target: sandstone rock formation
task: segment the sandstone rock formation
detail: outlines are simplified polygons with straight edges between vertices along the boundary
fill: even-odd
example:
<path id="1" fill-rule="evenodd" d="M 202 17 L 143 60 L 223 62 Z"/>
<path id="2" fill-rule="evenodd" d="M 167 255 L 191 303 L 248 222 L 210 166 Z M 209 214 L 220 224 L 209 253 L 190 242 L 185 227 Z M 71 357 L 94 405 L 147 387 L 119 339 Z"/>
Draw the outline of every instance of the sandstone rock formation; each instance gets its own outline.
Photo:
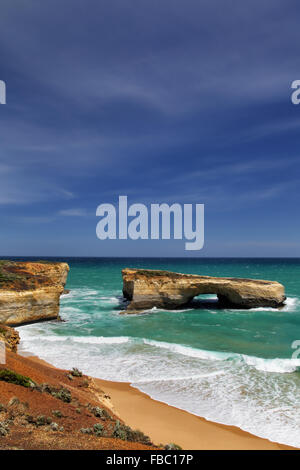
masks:
<path id="1" fill-rule="evenodd" d="M 197 275 L 183 274 L 165 271 L 140 269 L 125 269 L 122 271 L 123 279 L 123 296 L 131 302 L 127 307 L 126 313 L 137 313 L 155 307 L 170 309 L 175 309 L 186 305 L 196 296 L 203 294 L 217 294 L 219 301 L 219 305 L 223 307 L 240 308 L 245 309 L 257 307 L 279 307 L 283 305 L 285 299 L 284 290 L 284 286 L 279 283 L 274 281 L 258 280 L 238 278 L 221 278 Z"/>
<path id="2" fill-rule="evenodd" d="M 6 349 L 15 352 L 17 351 L 17 347 L 20 341 L 19 334 L 14 328 L 9 327 L 5 325 L 0 324 L 0 341 L 4 341 Z"/>
<path id="3" fill-rule="evenodd" d="M 60 296 L 63 292 L 67 277 L 69 267 L 67 263 L 38 262 L 14 262 L 4 260 L 0 262 L 0 323 L 13 326 L 44 320 L 57 319 L 59 312 L 59 304 Z"/>

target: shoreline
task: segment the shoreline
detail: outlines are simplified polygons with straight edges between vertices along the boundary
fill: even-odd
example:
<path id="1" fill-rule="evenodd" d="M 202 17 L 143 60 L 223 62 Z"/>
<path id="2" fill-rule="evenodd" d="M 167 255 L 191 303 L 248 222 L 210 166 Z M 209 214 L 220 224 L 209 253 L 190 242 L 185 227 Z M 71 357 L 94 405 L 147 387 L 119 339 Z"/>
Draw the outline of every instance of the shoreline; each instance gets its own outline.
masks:
<path id="1" fill-rule="evenodd" d="M 171 443 L 177 444 L 184 450 L 296 450 L 296 448 L 270 441 L 267 439 L 256 436 L 234 426 L 225 425 L 213 422 L 162 402 L 156 400 L 134 387 L 129 382 L 114 382 L 92 377 L 97 384 L 106 394 L 110 396 L 114 412 L 128 425 L 135 429 L 139 429 L 150 437 L 155 445 Z M 44 364 L 58 370 L 58 368 L 27 351 L 17 353 L 37 363 Z"/>

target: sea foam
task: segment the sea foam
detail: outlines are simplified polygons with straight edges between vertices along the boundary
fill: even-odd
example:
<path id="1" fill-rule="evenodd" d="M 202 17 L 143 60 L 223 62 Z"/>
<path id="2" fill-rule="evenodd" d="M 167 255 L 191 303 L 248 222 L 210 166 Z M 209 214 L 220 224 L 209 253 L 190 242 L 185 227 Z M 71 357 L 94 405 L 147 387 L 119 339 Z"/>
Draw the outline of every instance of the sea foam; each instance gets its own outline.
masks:
<path id="1" fill-rule="evenodd" d="M 298 392 L 300 387 L 300 359 L 286 358 L 267 358 L 227 351 L 217 351 L 194 347 L 184 344 L 128 335 L 119 325 L 129 321 L 129 317 L 118 315 L 117 307 L 121 301 L 115 290 L 89 289 L 74 289 L 62 299 L 61 315 L 68 321 L 60 324 L 53 322 L 29 325 L 18 328 L 21 338 L 21 350 L 29 351 L 57 366 L 66 369 L 77 367 L 87 374 L 104 379 L 127 382 L 156 399 L 216 422 L 235 426 L 262 437 L 293 446 L 300 447 L 300 399 Z M 222 317 L 227 321 L 241 315 L 237 324 L 243 334 L 247 334 L 248 330 L 242 327 L 245 318 L 255 319 L 256 312 L 276 313 L 280 320 L 282 311 L 294 322 L 293 314 L 299 310 L 299 300 L 295 297 L 288 297 L 282 310 L 263 308 L 247 310 L 247 318 L 244 311 L 225 310 Z M 150 315 L 136 318 L 136 326 L 149 321 L 151 326 L 155 320 L 155 315 L 162 315 L 161 322 L 170 312 L 151 309 Z M 171 314 L 183 316 L 193 314 L 183 309 Z M 108 315 L 117 320 L 118 328 L 112 328 Z M 125 335 L 105 335 L 105 328 L 113 333 L 124 332 Z M 212 327 L 221 326 L 221 316 Z M 99 325 L 99 330 L 95 330 L 95 325 Z"/>
<path id="2" fill-rule="evenodd" d="M 108 337 L 59 335 L 49 334 L 52 329 L 51 324 L 31 325 L 18 328 L 21 336 L 21 347 L 62 368 L 69 369 L 75 366 L 80 368 L 83 372 L 104 379 L 128 382 L 154 398 L 213 421 L 237 426 L 262 437 L 283 443 L 300 447 L 300 399 L 297 391 L 300 381 L 293 372 L 300 366 L 300 359 L 268 359 L 232 353 L 203 350 L 187 346 L 144 338 L 121 336 Z"/>

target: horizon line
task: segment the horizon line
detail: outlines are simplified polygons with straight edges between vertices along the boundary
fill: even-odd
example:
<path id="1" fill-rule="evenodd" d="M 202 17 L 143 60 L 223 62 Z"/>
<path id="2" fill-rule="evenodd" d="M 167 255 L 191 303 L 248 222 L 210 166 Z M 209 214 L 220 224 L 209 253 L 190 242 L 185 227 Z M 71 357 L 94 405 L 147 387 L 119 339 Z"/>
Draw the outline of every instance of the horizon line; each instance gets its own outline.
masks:
<path id="1" fill-rule="evenodd" d="M 182 259 L 186 260 L 217 259 L 299 259 L 300 261 L 300 256 L 262 256 L 203 256 L 195 257 L 189 256 L 185 257 L 179 256 L 168 256 L 170 257 L 162 256 L 105 256 L 91 256 L 57 255 L 0 255 L 0 259 L 13 258 L 57 258 L 92 259 L 90 258 L 97 259 Z"/>

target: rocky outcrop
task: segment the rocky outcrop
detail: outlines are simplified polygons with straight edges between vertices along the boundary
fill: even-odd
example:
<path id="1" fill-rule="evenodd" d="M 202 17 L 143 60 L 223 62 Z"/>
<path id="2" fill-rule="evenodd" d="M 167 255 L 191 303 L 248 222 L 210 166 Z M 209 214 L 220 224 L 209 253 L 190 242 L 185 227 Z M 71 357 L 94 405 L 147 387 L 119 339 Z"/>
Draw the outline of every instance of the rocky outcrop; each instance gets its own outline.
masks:
<path id="1" fill-rule="evenodd" d="M 284 290 L 284 286 L 279 283 L 274 281 L 258 280 L 238 278 L 223 278 L 195 275 L 183 274 L 165 271 L 138 269 L 125 269 L 122 271 L 123 279 L 123 296 L 130 301 L 127 307 L 126 313 L 137 313 L 155 307 L 170 309 L 175 309 L 183 306 L 187 304 L 196 296 L 203 294 L 217 294 L 220 306 L 225 307 L 238 308 L 271 307 L 279 307 L 283 305 L 285 299 Z"/>
<path id="2" fill-rule="evenodd" d="M 0 341 L 2 341 L 5 343 L 5 347 L 9 350 L 13 352 L 17 352 L 17 347 L 20 341 L 19 334 L 14 328 L 9 327 L 5 325 L 0 324 Z"/>
<path id="3" fill-rule="evenodd" d="M 13 326 L 44 320 L 57 319 L 59 314 L 59 304 L 60 296 L 63 292 L 67 277 L 69 267 L 67 263 L 38 262 L 14 262 L 13 261 L 0 261 L 0 323 Z"/>

